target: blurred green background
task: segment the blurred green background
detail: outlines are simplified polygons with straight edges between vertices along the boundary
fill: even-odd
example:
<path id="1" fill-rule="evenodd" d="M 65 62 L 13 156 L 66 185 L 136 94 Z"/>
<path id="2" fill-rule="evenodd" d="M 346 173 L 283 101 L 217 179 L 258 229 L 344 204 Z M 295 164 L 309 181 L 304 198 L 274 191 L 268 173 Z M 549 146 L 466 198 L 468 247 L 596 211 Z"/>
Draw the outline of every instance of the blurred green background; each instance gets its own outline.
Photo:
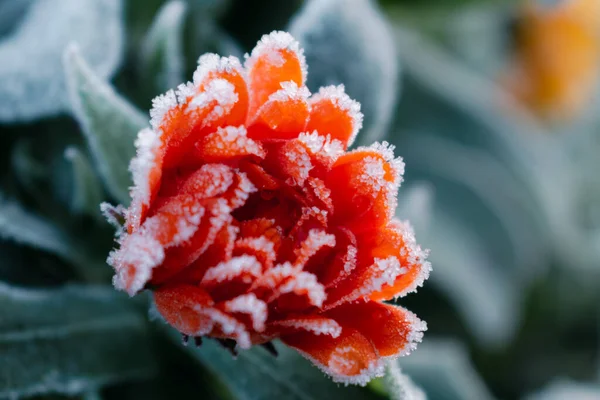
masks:
<path id="1" fill-rule="evenodd" d="M 110 287 L 112 271 L 104 261 L 113 244 L 112 230 L 99 213 L 99 202 L 127 202 L 128 165 L 137 131 L 147 124 L 151 98 L 191 78 L 199 56 L 207 51 L 243 57 L 263 35 L 277 29 L 289 30 L 304 46 L 309 68 L 308 88 L 343 82 L 350 96 L 360 101 L 366 118 L 359 144 L 387 139 L 407 163 L 397 216 L 414 224 L 419 244 L 431 249 L 432 276 L 418 292 L 398 301 L 429 324 L 424 341 L 414 353 L 396 363 L 431 399 L 600 399 L 600 105 L 598 101 L 600 64 L 600 0 L 407 0 L 401 1 L 333 0 L 0 0 L 0 398 L 158 399 L 175 398 L 290 399 L 350 398 L 365 399 L 415 399 L 393 375 L 362 388 L 336 386 L 301 357 L 277 344 L 281 354 L 276 360 L 260 348 L 244 352 L 236 360 L 209 341 L 199 349 L 188 347 L 150 311 L 148 297 L 127 298 Z"/>

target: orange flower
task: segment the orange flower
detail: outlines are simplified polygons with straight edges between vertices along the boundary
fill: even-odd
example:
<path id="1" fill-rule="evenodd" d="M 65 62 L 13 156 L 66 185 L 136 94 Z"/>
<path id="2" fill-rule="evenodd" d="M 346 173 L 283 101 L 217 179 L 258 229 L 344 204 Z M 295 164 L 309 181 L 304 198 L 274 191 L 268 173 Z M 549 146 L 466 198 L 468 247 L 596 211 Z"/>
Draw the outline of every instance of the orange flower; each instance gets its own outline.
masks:
<path id="1" fill-rule="evenodd" d="M 600 66 L 600 0 L 561 0 L 555 5 L 544 5 L 537 1 L 528 1 L 522 11 L 517 38 L 516 57 L 508 84 L 512 92 L 533 110 L 544 116 L 557 119 L 572 117 L 583 108 L 593 93 Z"/>
<path id="2" fill-rule="evenodd" d="M 235 57 L 223 58 L 213 54 L 201 56 L 194 80 L 155 99 L 150 129 L 141 131 L 136 144 L 138 153 L 131 164 L 134 182 L 131 205 L 126 212 L 126 228 L 119 238 L 120 247 L 110 255 L 109 262 L 115 269 L 114 285 L 132 295 L 145 288 L 153 291 L 157 310 L 169 324 L 188 337 L 210 336 L 245 349 L 254 344 L 267 344 L 276 337 L 297 350 L 338 381 L 363 384 L 382 373 L 382 359 L 407 354 L 421 338 L 426 325 L 407 310 L 381 302 L 414 291 L 428 276 L 430 267 L 424 251 L 416 245 L 410 225 L 393 218 L 396 204 L 396 193 L 402 179 L 403 162 L 393 156 L 393 147 L 385 143 L 346 152 L 363 123 L 359 104 L 345 95 L 343 86 L 325 87 L 312 97 L 305 85 L 307 71 L 301 48 L 288 33 L 275 32 L 262 38 L 243 67 Z"/>

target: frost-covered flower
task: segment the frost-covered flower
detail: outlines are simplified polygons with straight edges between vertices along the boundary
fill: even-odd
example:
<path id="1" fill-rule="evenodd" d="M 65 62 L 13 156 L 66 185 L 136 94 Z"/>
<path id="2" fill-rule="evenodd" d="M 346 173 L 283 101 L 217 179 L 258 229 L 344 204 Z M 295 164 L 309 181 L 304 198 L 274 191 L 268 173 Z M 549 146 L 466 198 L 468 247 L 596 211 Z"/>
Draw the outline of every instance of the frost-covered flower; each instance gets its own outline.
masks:
<path id="1" fill-rule="evenodd" d="M 543 116 L 556 119 L 573 117 L 584 108 L 593 94 L 600 69 L 600 0 L 563 0 L 555 2 L 546 2 L 527 0 L 519 17 L 516 52 L 507 82 L 509 90 L 534 111 Z"/>
<path id="2" fill-rule="evenodd" d="M 201 56 L 193 81 L 156 98 L 151 113 L 151 128 L 139 132 L 136 155 L 131 164 L 134 183 L 130 208 L 125 211 L 126 225 L 119 234 L 119 248 L 110 255 L 109 262 L 115 269 L 114 285 L 132 295 L 143 289 L 152 289 L 157 310 L 168 323 L 187 336 L 207 336 L 232 343 L 243 349 L 278 338 L 314 362 L 337 381 L 362 384 L 383 373 L 383 359 L 409 353 L 420 340 L 427 326 L 406 309 L 381 302 L 412 292 L 427 278 L 430 268 L 425 252 L 416 244 L 409 224 L 394 219 L 397 192 L 405 166 L 387 142 L 346 152 L 362 125 L 360 105 L 345 94 L 343 86 L 325 87 L 312 96 L 305 85 L 307 70 L 301 48 L 288 33 L 274 32 L 263 37 L 243 66 L 235 57 L 223 58 L 213 54 Z M 108 214 L 120 211 L 106 208 Z"/>

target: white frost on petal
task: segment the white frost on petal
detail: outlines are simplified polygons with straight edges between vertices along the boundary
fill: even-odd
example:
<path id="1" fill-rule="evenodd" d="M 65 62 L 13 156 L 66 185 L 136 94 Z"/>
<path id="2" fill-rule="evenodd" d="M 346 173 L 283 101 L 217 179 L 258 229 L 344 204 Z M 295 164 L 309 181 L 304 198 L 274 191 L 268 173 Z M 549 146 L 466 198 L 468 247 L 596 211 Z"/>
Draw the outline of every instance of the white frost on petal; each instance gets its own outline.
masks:
<path id="1" fill-rule="evenodd" d="M 195 234 L 205 213 L 205 209 L 197 202 L 184 201 L 184 202 L 177 201 L 168 203 L 159 209 L 156 214 L 146 220 L 140 229 L 141 235 L 150 236 L 155 238 L 159 237 L 161 231 L 165 229 L 168 225 L 172 224 L 172 218 L 176 217 L 175 228 L 175 233 L 170 242 L 161 244 L 166 248 L 177 246 L 185 242 Z"/>
<path id="2" fill-rule="evenodd" d="M 158 132 L 149 128 L 147 128 L 140 131 L 135 142 L 136 152 L 136 156 L 131 160 L 129 168 L 132 174 L 133 186 L 130 190 L 132 200 L 128 214 L 128 218 L 139 222 L 142 205 L 149 205 L 151 192 L 149 187 L 151 171 L 155 168 L 160 168 L 161 166 L 157 164 L 157 160 L 161 145 L 160 137 Z"/>
<path id="3" fill-rule="evenodd" d="M 164 119 L 168 112 L 178 106 L 177 97 L 175 91 L 170 90 L 163 94 L 156 97 L 152 100 L 152 107 L 150 111 L 150 115 L 151 119 L 150 122 L 151 126 L 154 130 L 159 131 Z"/>
<path id="4" fill-rule="evenodd" d="M 234 182 L 235 172 L 228 166 L 221 164 L 204 164 L 187 179 L 181 191 L 191 194 L 201 199 L 206 199 L 224 194 L 230 188 Z"/>
<path id="5" fill-rule="evenodd" d="M 389 162 L 394 172 L 394 181 L 393 183 L 396 187 L 396 191 L 398 187 L 399 187 L 403 180 L 403 176 L 405 171 L 405 165 L 402 157 L 395 157 L 394 154 L 395 146 L 391 144 L 386 141 L 380 142 L 382 143 L 377 142 L 373 144 L 368 147 L 362 147 L 356 150 L 365 150 L 365 149 L 377 152 L 377 153 L 381 154 L 385 161 Z"/>
<path id="6" fill-rule="evenodd" d="M 325 288 L 318 281 L 315 275 L 292 266 L 288 262 L 272 269 L 269 272 L 279 268 L 281 274 L 279 278 L 286 276 L 284 283 L 275 288 L 275 294 L 267 301 L 270 302 L 283 294 L 292 293 L 301 296 L 307 296 L 311 305 L 321 307 L 326 298 Z"/>
<path id="7" fill-rule="evenodd" d="M 179 104 L 183 104 L 187 103 L 190 99 L 196 92 L 196 86 L 191 82 L 185 82 L 187 83 L 180 84 L 175 92 L 176 97 Z"/>
<path id="8" fill-rule="evenodd" d="M 122 235 L 124 231 L 122 221 L 125 217 L 127 211 L 125 207 L 122 205 L 113 206 L 112 204 L 103 201 L 100 205 L 100 209 L 101 213 L 110 225 L 116 228 L 115 236 L 118 237 Z"/>
<path id="9" fill-rule="evenodd" d="M 214 121 L 229 113 L 237 102 L 239 97 L 233 84 L 224 79 L 214 79 L 207 84 L 205 90 L 195 95 L 189 103 L 188 113 L 190 113 L 212 107 L 209 113 L 204 117 L 202 122 L 204 127 L 209 123 Z"/>
<path id="10" fill-rule="evenodd" d="M 344 147 L 340 140 L 335 139 L 331 139 L 330 135 L 320 135 L 316 130 L 311 133 L 301 133 L 298 138 L 303 143 L 304 143 L 315 156 L 324 155 L 331 159 L 331 163 L 335 162 L 344 152 Z"/>
<path id="11" fill-rule="evenodd" d="M 296 349 L 301 355 L 310 361 L 326 374 L 330 376 L 334 382 L 348 385 L 350 384 L 364 386 L 373 379 L 384 376 L 385 370 L 385 365 L 383 359 L 377 359 L 372 362 L 357 375 L 349 376 L 340 374 L 335 371 L 341 369 L 350 368 L 354 365 L 352 360 L 350 360 L 344 356 L 347 353 L 354 351 L 351 346 L 336 349 L 329 359 L 328 365 L 324 365 L 309 354 L 303 351 Z"/>
<path id="12" fill-rule="evenodd" d="M 335 247 L 336 239 L 334 235 L 326 233 L 324 230 L 313 229 L 309 231 L 307 238 L 299 245 L 301 246 L 293 251 L 297 257 L 294 265 L 304 266 L 310 258 L 316 254 L 322 247 Z"/>
<path id="13" fill-rule="evenodd" d="M 265 236 L 261 236 L 259 237 L 252 237 L 239 239 L 235 244 L 236 248 L 243 250 L 241 251 L 247 250 L 251 250 L 251 251 L 264 254 L 265 259 L 265 263 L 264 267 L 268 269 L 276 259 L 277 255 L 274 249 L 274 243 Z"/>
<path id="14" fill-rule="evenodd" d="M 305 331 L 310 332 L 316 335 L 327 335 L 336 338 L 341 334 L 342 328 L 335 320 L 327 318 L 304 318 L 300 317 L 296 318 L 291 318 L 273 322 L 269 325 L 292 328 Z"/>
<path id="15" fill-rule="evenodd" d="M 377 157 L 365 157 L 364 161 L 364 168 L 361 174 L 356 177 L 356 178 L 361 185 L 357 186 L 359 191 L 376 197 L 382 189 L 386 187 L 388 182 L 385 179 L 384 161 Z"/>
<path id="16" fill-rule="evenodd" d="M 287 167 L 289 175 L 293 173 L 294 177 L 287 178 L 286 183 L 291 186 L 302 186 L 309 177 L 309 174 L 313 167 L 311 159 L 305 148 L 301 146 L 296 146 L 287 149 L 284 154 L 285 159 L 290 166 Z"/>
<path id="17" fill-rule="evenodd" d="M 131 297 L 141 290 L 151 277 L 152 269 L 159 265 L 163 262 L 165 254 L 162 245 L 152 237 L 146 236 L 139 234 L 134 234 L 123 238 L 120 249 L 110 253 L 108 258 L 107 263 L 115 268 L 116 273 L 113 279 L 113 285 L 117 289 L 126 291 Z"/>
<path id="18" fill-rule="evenodd" d="M 247 176 L 247 174 L 242 172 L 238 172 L 237 175 L 240 180 L 239 184 L 235 190 L 235 196 L 231 199 L 230 206 L 233 209 L 239 208 L 245 204 L 250 194 L 256 192 L 257 188 L 253 184 Z"/>
<path id="19" fill-rule="evenodd" d="M 215 135 L 219 137 L 220 141 L 218 145 L 221 150 L 226 150 L 230 147 L 244 149 L 248 154 L 253 154 L 261 158 L 264 158 L 266 154 L 263 148 L 255 141 L 247 137 L 247 133 L 246 129 L 243 125 L 237 127 L 233 126 L 219 127 L 216 131 L 208 136 Z"/>
<path id="20" fill-rule="evenodd" d="M 251 346 L 251 342 L 250 337 L 245 327 L 241 322 L 217 309 L 200 307 L 198 311 L 211 319 L 215 325 L 219 325 L 222 332 L 226 335 L 234 337 L 239 347 L 243 349 L 249 349 Z"/>
<path id="21" fill-rule="evenodd" d="M 288 81 L 282 82 L 280 84 L 282 88 L 269 96 L 268 101 L 271 102 L 280 102 L 297 101 L 306 102 L 310 96 L 310 92 L 307 87 L 303 86 L 299 87 L 294 81 Z"/>
<path id="22" fill-rule="evenodd" d="M 409 222 L 393 219 L 391 223 L 394 229 L 398 230 L 402 236 L 404 244 L 400 254 L 403 258 L 404 256 L 411 265 L 416 265 L 419 270 L 417 277 L 402 291 L 395 295 L 396 298 L 405 296 L 410 293 L 418 291 L 416 290 L 423 285 L 424 281 L 428 279 L 432 269 L 431 263 L 427 260 L 429 253 L 429 249 L 423 249 L 417 244 L 414 232 L 414 230 Z"/>
<path id="23" fill-rule="evenodd" d="M 418 344 L 421 343 L 424 335 L 424 332 L 427 331 L 427 323 L 418 318 L 415 314 L 405 309 L 402 309 L 405 315 L 405 319 L 410 327 L 410 330 L 406 338 L 406 343 L 404 347 L 400 349 L 399 353 L 393 356 L 385 358 L 392 358 L 401 357 L 409 355 L 412 351 L 416 350 Z"/>
<path id="24" fill-rule="evenodd" d="M 216 73 L 217 74 L 237 72 L 243 76 L 243 69 L 238 58 L 232 56 L 228 57 L 222 57 L 213 53 L 208 53 L 201 56 L 198 60 L 198 66 L 193 75 L 193 82 L 196 87 L 203 83 L 208 76 L 212 73 Z"/>
<path id="25" fill-rule="evenodd" d="M 307 66 L 303 51 L 299 44 L 289 33 L 281 31 L 274 31 L 269 34 L 263 35 L 255 47 L 250 55 L 246 55 L 246 59 L 245 66 L 248 71 L 251 71 L 257 59 L 266 54 L 272 65 L 279 66 L 283 66 L 284 60 L 280 53 L 283 49 L 295 53 L 300 63 L 302 74 L 302 83 L 306 83 L 307 71 Z"/>
<path id="26" fill-rule="evenodd" d="M 247 255 L 244 255 L 232 258 L 231 260 L 222 262 L 213 267 L 209 268 L 206 272 L 202 280 L 202 284 L 214 284 L 232 280 L 239 276 L 248 274 L 256 278 L 262 273 L 262 267 L 256 257 Z"/>
<path id="27" fill-rule="evenodd" d="M 268 309 L 265 302 L 257 298 L 253 292 L 248 294 L 242 295 L 226 302 L 224 305 L 225 311 L 233 313 L 241 313 L 249 315 L 251 317 L 253 329 L 258 332 L 264 331 L 268 313 Z"/>
<path id="28" fill-rule="evenodd" d="M 326 99 L 331 101 L 335 106 L 344 111 L 346 111 L 353 121 L 352 126 L 352 132 L 348 142 L 348 147 L 351 146 L 355 139 L 363 124 L 363 116 L 360 103 L 352 99 L 346 94 L 344 85 L 342 84 L 336 86 L 334 85 L 320 88 L 318 93 L 313 96 L 310 100 L 310 103 L 313 104 Z"/>

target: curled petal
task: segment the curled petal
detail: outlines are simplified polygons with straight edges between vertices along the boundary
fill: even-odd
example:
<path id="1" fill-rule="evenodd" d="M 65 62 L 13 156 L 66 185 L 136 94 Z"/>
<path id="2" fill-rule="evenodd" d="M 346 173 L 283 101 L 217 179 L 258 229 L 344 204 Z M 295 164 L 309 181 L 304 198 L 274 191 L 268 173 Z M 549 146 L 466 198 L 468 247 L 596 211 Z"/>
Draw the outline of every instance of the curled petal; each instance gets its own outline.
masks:
<path id="1" fill-rule="evenodd" d="M 294 316 L 270 322 L 269 327 L 270 330 L 276 330 L 280 336 L 281 335 L 290 334 L 299 331 L 309 332 L 315 335 L 327 335 L 336 338 L 340 336 L 342 329 L 340 325 L 335 320 L 317 315 L 303 315 L 301 316 Z"/>
<path id="2" fill-rule="evenodd" d="M 355 329 L 371 341 L 382 357 L 391 357 L 408 355 L 422 339 L 423 333 L 427 328 L 426 324 L 420 320 L 412 313 L 403 308 L 374 301 L 364 302 L 360 301 L 355 303 L 348 303 L 329 311 L 324 315 L 335 320 L 341 325 L 343 330 L 348 328 Z"/>
<path id="3" fill-rule="evenodd" d="M 350 328 L 343 328 L 340 335 L 336 338 L 326 335 L 317 335 L 306 332 L 302 332 L 290 335 L 282 336 L 281 340 L 288 345 L 296 349 L 304 356 L 333 378 L 335 382 L 348 383 L 364 385 L 372 378 L 382 376 L 384 371 L 384 365 L 374 345 L 363 335 L 359 332 Z"/>
<path id="4" fill-rule="evenodd" d="M 360 104 L 349 97 L 345 92 L 343 84 L 338 86 L 330 86 L 321 88 L 317 94 L 312 97 L 309 102 L 310 106 L 310 115 L 306 130 L 310 132 L 315 131 L 324 136 L 330 135 L 334 139 L 338 140 L 343 144 L 344 149 L 350 146 L 354 141 L 358 132 L 362 126 L 363 115 L 360 111 Z"/>
<path id="5" fill-rule="evenodd" d="M 248 118 L 253 119 L 256 113 L 273 93 L 279 90 L 281 83 L 290 81 L 295 83 L 297 87 L 301 87 L 305 84 L 307 71 L 304 55 L 297 41 L 289 33 L 279 31 L 263 36 L 246 61 L 245 66 L 248 72 L 248 80 L 250 92 L 250 100 Z"/>

